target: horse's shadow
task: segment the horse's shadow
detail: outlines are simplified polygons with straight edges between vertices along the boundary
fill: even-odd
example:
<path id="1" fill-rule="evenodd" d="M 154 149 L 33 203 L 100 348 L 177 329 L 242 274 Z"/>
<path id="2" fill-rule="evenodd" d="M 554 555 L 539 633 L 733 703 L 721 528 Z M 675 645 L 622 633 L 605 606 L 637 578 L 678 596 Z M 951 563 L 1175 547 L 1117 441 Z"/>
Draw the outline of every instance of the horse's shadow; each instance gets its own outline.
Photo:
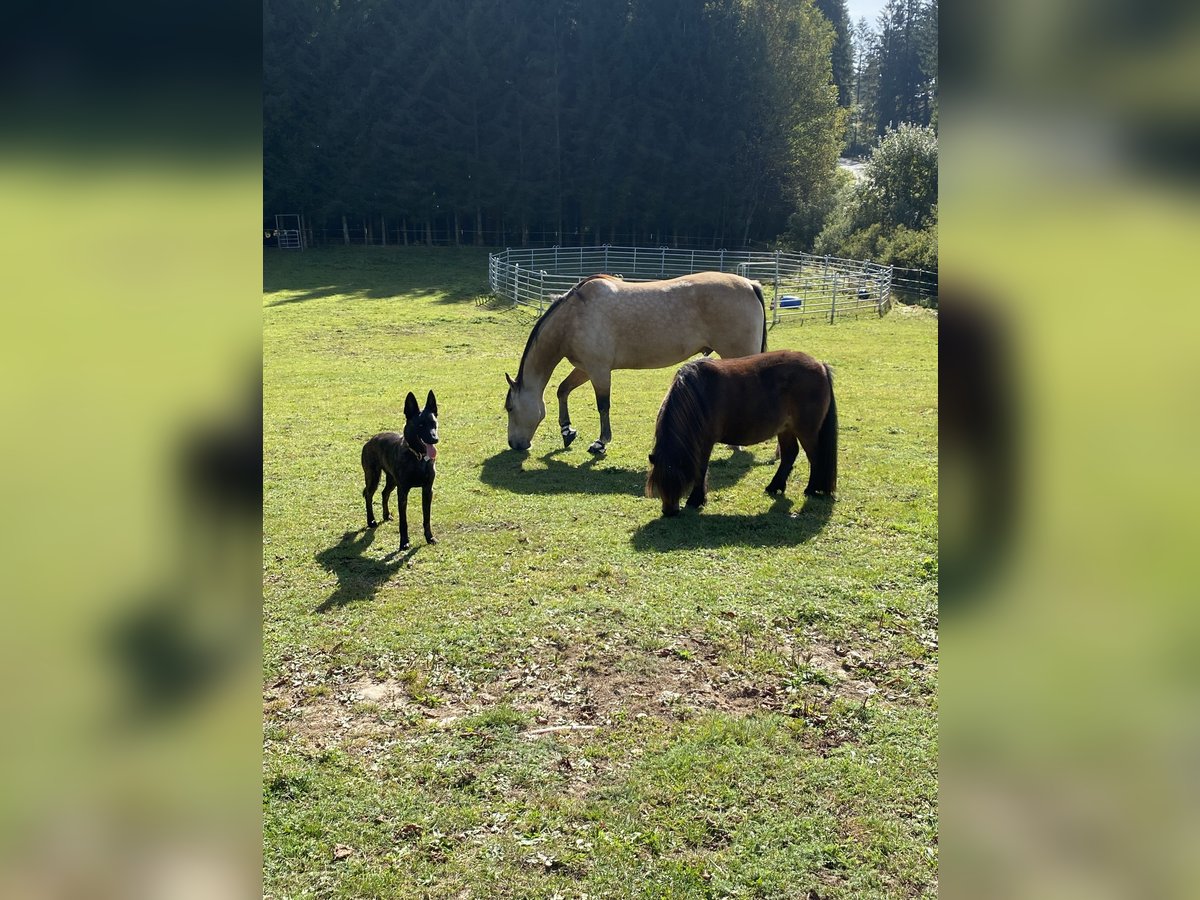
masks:
<path id="1" fill-rule="evenodd" d="M 315 559 L 322 567 L 337 576 L 338 586 L 332 595 L 315 608 L 314 612 L 324 612 L 358 600 L 369 600 L 390 577 L 409 560 L 416 551 L 416 546 L 402 552 L 398 550 L 380 559 L 367 558 L 362 555 L 373 543 L 377 529 L 365 528 L 355 532 L 346 532 L 337 544 L 316 554 Z"/>
<path id="2" fill-rule="evenodd" d="M 600 458 L 584 453 L 584 458 L 577 463 L 563 461 L 560 457 L 574 455 L 577 460 L 579 452 L 558 448 L 537 458 L 546 465 L 545 471 L 524 469 L 524 462 L 530 454 L 509 450 L 501 451 L 484 460 L 481 468 L 480 479 L 484 484 L 514 493 L 532 495 L 577 494 L 623 494 L 639 496 L 645 492 L 646 470 L 615 466 L 600 466 Z M 728 457 L 712 459 L 709 472 L 710 490 L 727 487 L 742 478 L 755 464 L 754 455 L 740 448 Z"/>
<path id="3" fill-rule="evenodd" d="M 759 546 L 790 546 L 806 542 L 821 531 L 832 516 L 834 502 L 826 497 L 808 497 L 798 513 L 792 513 L 793 501 L 784 495 L 776 498 L 767 511 L 756 515 L 735 515 L 685 510 L 677 517 L 655 519 L 637 529 L 630 540 L 635 550 L 663 552 L 734 545 Z"/>
<path id="4" fill-rule="evenodd" d="M 480 481 L 491 487 L 523 495 L 585 494 L 637 494 L 643 488 L 645 476 L 644 471 L 622 467 L 597 465 L 601 460 L 584 452 L 584 458 L 576 464 L 562 461 L 558 457 L 570 453 L 578 457 L 578 452 L 559 448 L 538 458 L 546 465 L 546 470 L 525 470 L 524 463 L 530 454 L 509 450 L 501 451 L 483 461 L 480 472 Z"/>

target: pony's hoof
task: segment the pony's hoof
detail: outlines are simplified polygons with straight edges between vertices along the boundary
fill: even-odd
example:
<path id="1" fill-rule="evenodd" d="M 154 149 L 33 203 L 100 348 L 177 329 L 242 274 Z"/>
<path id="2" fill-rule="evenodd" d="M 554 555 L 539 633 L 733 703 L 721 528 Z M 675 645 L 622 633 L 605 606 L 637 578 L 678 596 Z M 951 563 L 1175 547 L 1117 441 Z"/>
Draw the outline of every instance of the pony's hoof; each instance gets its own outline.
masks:
<path id="1" fill-rule="evenodd" d="M 378 527 L 378 522 L 374 520 L 368 520 L 367 524 L 367 528 L 374 528 Z"/>
<path id="2" fill-rule="evenodd" d="M 766 487 L 765 492 L 771 495 L 780 495 L 784 494 L 784 487 L 770 484 Z"/>
<path id="3" fill-rule="evenodd" d="M 437 539 L 431 535 L 427 535 L 426 538 L 427 544 L 433 545 L 438 543 Z"/>
<path id="4" fill-rule="evenodd" d="M 398 548 L 401 550 L 405 550 L 410 549 L 411 545 L 408 540 L 403 540 Z"/>
<path id="5" fill-rule="evenodd" d="M 565 449 L 569 448 L 577 436 L 578 432 L 574 429 L 568 427 L 563 429 L 562 434 Z"/>
<path id="6" fill-rule="evenodd" d="M 600 441 L 598 439 L 588 447 L 588 452 L 598 456 L 602 456 L 606 455 L 606 445 Z"/>

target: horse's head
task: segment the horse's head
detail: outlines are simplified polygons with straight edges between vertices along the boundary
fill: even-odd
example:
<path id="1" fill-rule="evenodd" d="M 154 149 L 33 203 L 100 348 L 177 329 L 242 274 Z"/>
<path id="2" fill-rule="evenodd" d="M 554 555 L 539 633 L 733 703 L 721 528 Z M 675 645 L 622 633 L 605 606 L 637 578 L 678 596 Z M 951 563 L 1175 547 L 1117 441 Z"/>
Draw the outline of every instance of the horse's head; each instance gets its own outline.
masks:
<path id="1" fill-rule="evenodd" d="M 523 451 L 529 449 L 534 433 L 544 418 L 546 411 L 542 396 L 522 383 L 520 377 L 515 382 L 506 372 L 506 379 L 509 385 L 505 406 L 508 416 L 508 443 L 510 448 Z"/>

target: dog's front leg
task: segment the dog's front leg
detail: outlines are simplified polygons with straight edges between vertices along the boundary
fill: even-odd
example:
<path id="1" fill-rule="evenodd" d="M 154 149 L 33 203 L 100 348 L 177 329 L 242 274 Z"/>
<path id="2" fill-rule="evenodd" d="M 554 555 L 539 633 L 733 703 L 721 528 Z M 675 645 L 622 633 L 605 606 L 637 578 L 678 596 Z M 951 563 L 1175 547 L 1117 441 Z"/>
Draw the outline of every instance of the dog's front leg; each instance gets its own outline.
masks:
<path id="1" fill-rule="evenodd" d="M 400 549 L 403 550 L 410 548 L 407 517 L 407 504 L 409 491 L 409 487 L 402 487 L 397 493 L 399 525 L 400 535 Z"/>
<path id="2" fill-rule="evenodd" d="M 432 482 L 423 486 L 422 491 L 422 506 L 424 533 L 427 543 L 432 544 L 438 543 L 431 532 L 431 506 L 433 494 Z"/>
<path id="3" fill-rule="evenodd" d="M 383 521 L 389 521 L 391 517 L 389 510 L 389 497 L 395 489 L 396 485 L 395 480 L 391 474 L 387 472 L 385 484 L 382 495 L 382 507 Z"/>

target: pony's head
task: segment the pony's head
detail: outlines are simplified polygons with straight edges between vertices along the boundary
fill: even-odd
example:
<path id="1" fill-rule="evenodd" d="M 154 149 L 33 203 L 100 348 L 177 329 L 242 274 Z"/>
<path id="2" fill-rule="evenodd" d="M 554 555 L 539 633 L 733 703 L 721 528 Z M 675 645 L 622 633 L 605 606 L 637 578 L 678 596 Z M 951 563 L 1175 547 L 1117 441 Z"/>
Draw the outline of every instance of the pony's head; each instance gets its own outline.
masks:
<path id="1" fill-rule="evenodd" d="M 679 463 L 687 463 L 686 459 L 667 459 L 668 454 L 661 452 L 658 445 L 649 456 L 650 467 L 646 484 L 646 496 L 660 498 L 662 503 L 662 516 L 669 517 L 677 515 L 680 511 L 681 500 L 694 481 L 695 474 L 687 475 Z"/>
<path id="2" fill-rule="evenodd" d="M 697 392 L 697 376 L 695 364 L 687 364 L 679 370 L 660 408 L 656 423 L 654 448 L 649 455 L 650 466 L 646 484 L 646 496 L 662 499 L 662 516 L 670 517 L 679 514 L 681 500 L 700 476 L 702 435 L 705 419 L 704 405 Z"/>
<path id="3" fill-rule="evenodd" d="M 505 405 L 508 416 L 508 443 L 511 449 L 524 451 L 530 448 L 533 435 L 545 416 L 546 410 L 542 396 L 523 385 L 520 375 L 516 381 L 506 373 L 505 377 L 509 385 Z"/>

